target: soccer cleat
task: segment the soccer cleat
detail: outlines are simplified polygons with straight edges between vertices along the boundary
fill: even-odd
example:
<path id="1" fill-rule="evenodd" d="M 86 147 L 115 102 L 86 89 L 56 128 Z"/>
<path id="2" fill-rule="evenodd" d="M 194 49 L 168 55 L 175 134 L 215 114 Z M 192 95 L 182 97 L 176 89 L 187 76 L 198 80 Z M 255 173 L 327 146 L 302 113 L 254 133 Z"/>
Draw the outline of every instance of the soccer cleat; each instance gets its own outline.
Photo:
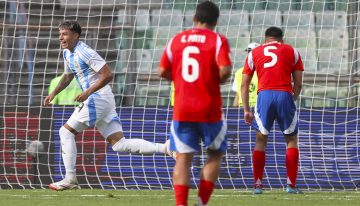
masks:
<path id="1" fill-rule="evenodd" d="M 303 192 L 299 189 L 297 187 L 293 188 L 289 186 L 287 186 L 286 191 L 286 193 L 291 194 L 303 194 Z"/>
<path id="2" fill-rule="evenodd" d="M 166 153 L 170 156 L 175 159 L 176 162 L 177 159 L 177 155 L 176 151 L 171 151 L 170 148 L 170 140 L 168 140 L 165 142 L 166 148 Z"/>
<path id="3" fill-rule="evenodd" d="M 257 187 L 257 188 L 253 190 L 252 194 L 262 194 L 263 192 L 261 187 Z"/>
<path id="4" fill-rule="evenodd" d="M 53 190 L 60 191 L 67 190 L 80 189 L 80 187 L 77 180 L 76 179 L 75 183 L 71 183 L 65 178 L 64 180 L 50 184 L 49 187 L 49 188 Z"/>

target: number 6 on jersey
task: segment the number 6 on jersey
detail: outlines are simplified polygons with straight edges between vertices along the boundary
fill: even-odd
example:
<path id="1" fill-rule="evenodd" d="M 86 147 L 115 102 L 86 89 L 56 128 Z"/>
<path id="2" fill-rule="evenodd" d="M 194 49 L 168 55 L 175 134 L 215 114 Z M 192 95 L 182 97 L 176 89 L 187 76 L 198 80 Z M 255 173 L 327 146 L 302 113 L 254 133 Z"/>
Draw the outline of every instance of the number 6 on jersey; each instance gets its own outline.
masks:
<path id="1" fill-rule="evenodd" d="M 200 50 L 195 46 L 188 46 L 184 48 L 182 55 L 182 75 L 185 81 L 189 82 L 193 82 L 198 79 L 199 75 L 199 64 L 197 60 L 193 58 L 190 57 L 190 54 L 199 54 L 200 52 Z M 192 67 L 192 74 L 190 74 L 189 68 Z"/>

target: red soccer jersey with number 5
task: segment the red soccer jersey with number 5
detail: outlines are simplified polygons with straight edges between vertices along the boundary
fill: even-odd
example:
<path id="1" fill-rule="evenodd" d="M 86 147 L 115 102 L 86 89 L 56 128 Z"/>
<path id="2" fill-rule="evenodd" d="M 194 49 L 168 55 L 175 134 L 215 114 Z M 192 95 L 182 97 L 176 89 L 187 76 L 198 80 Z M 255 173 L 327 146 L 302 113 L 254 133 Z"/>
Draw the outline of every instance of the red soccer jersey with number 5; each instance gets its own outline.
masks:
<path id="1" fill-rule="evenodd" d="M 293 94 L 292 88 L 291 77 L 293 70 L 304 70 L 302 62 L 300 55 L 296 49 L 289 45 L 285 44 L 275 41 L 270 42 L 262 45 L 254 49 L 249 53 L 245 63 L 243 74 L 248 74 L 252 76 L 256 70 L 258 78 L 258 93 L 263 90 L 270 90 L 285 91 Z"/>
<path id="2" fill-rule="evenodd" d="M 226 38 L 208 29 L 191 29 L 178 34 L 171 39 L 166 47 L 160 62 L 159 67 L 172 71 L 172 77 L 175 89 L 175 99 L 173 116 L 173 120 L 180 121 L 198 122 L 207 123 L 221 121 L 222 117 L 222 100 L 220 90 L 220 84 L 219 67 L 227 65 L 231 65 L 231 61 L 229 57 L 230 49 Z"/>

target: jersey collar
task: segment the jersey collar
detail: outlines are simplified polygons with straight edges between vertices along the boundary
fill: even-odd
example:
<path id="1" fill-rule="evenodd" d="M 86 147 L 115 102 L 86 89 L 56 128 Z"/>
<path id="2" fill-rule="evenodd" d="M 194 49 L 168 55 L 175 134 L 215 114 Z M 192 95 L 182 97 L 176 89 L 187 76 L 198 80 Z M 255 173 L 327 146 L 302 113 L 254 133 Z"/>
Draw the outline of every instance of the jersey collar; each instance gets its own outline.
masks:
<path id="1" fill-rule="evenodd" d="M 274 40 L 267 43 L 262 44 L 264 45 L 267 45 L 275 43 L 280 44 L 281 44 L 281 42 Z"/>
<path id="2" fill-rule="evenodd" d="M 74 48 L 71 52 L 72 53 L 74 53 L 77 47 L 80 46 L 81 41 L 79 40 Z"/>

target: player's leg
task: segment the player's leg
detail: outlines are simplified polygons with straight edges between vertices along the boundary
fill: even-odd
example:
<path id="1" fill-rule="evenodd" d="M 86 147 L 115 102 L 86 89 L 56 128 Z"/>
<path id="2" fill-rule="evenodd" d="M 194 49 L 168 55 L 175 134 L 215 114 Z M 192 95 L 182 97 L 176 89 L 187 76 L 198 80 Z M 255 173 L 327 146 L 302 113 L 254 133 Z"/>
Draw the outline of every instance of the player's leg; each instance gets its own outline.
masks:
<path id="1" fill-rule="evenodd" d="M 283 131 L 287 145 L 286 157 L 287 179 L 287 193 L 303 193 L 296 187 L 296 183 L 298 171 L 299 154 L 298 145 L 298 126 L 296 106 L 293 98 L 291 94 L 284 91 L 279 97 L 278 117 L 277 119 L 280 129 Z"/>
<path id="2" fill-rule="evenodd" d="M 72 189 L 73 186 L 77 185 L 76 174 L 76 158 L 77 152 L 75 142 L 75 135 L 92 126 L 96 123 L 97 119 L 102 117 L 109 112 L 112 106 L 110 102 L 104 100 L 97 95 L 99 94 L 91 94 L 88 99 L 76 107 L 73 113 L 65 125 L 60 129 L 59 133 L 61 141 L 62 147 L 62 151 L 63 161 L 65 166 L 66 172 L 66 176 L 64 180 L 59 182 L 54 183 L 49 186 L 52 189 L 59 190 Z"/>
<path id="3" fill-rule="evenodd" d="M 199 131 L 201 131 L 201 136 L 205 145 L 208 149 L 207 150 L 208 154 L 208 158 L 200 174 L 200 183 L 198 195 L 198 202 L 195 206 L 203 206 L 207 205 L 212 193 L 221 170 L 221 163 L 222 157 L 224 153 L 227 149 L 227 125 L 224 119 L 220 121 L 212 123 L 199 123 Z"/>
<path id="4" fill-rule="evenodd" d="M 285 137 L 287 145 L 286 158 L 287 178 L 287 185 L 292 188 L 294 188 L 296 187 L 296 183 L 298 171 L 299 153 L 298 147 L 297 134 L 289 136 L 285 135 Z"/>
<path id="5" fill-rule="evenodd" d="M 126 139 L 124 136 L 120 120 L 116 112 L 115 107 L 115 99 L 111 98 L 106 99 L 94 98 L 94 101 L 96 109 L 97 118 L 96 122 L 96 126 L 98 130 L 103 136 L 111 145 L 114 151 L 118 152 L 133 153 L 149 154 L 156 153 L 167 153 L 167 144 L 154 143 L 141 139 Z"/>
<path id="6" fill-rule="evenodd" d="M 64 164 L 66 171 L 65 179 L 61 181 L 50 184 L 49 187 L 51 189 L 60 191 L 70 189 L 78 189 L 80 188 L 77 182 L 76 177 L 76 159 L 77 151 L 75 141 L 75 136 L 80 132 L 88 128 L 88 126 L 84 123 L 78 122 L 75 118 L 70 117 L 68 121 L 64 126 L 60 128 L 59 132 L 61 143 L 62 152 L 62 156 Z"/>
<path id="7" fill-rule="evenodd" d="M 298 137 L 297 133 L 292 135 L 285 135 L 286 142 L 287 144 L 286 159 L 287 179 L 287 187 L 286 191 L 287 193 L 296 194 L 302 194 L 303 192 L 296 187 L 296 184 L 298 172 L 299 155 L 298 144 Z"/>
<path id="8" fill-rule="evenodd" d="M 177 152 L 177 161 L 173 173 L 173 178 L 174 188 L 175 194 L 176 206 L 187 206 L 188 194 L 190 186 L 190 168 L 192 161 L 195 150 L 196 152 L 199 148 L 199 136 L 197 130 L 197 123 L 193 122 L 186 122 L 172 121 L 171 127 L 170 140 L 170 150 Z"/>
<path id="9" fill-rule="evenodd" d="M 209 201 L 213 191 L 215 187 L 215 184 L 217 180 L 220 173 L 221 167 L 222 156 L 224 155 L 224 152 L 220 152 L 215 150 L 209 150 L 208 148 L 207 152 L 208 154 L 208 158 L 200 174 L 200 182 L 198 196 L 198 203 L 195 205 L 198 206 L 207 205 L 208 201 Z"/>
<path id="10" fill-rule="evenodd" d="M 157 143 L 150 142 L 142 139 L 126 139 L 124 136 L 122 126 L 119 120 L 115 111 L 115 110 L 106 115 L 111 119 L 115 119 L 107 123 L 104 120 L 100 120 L 96 125 L 97 129 L 102 135 L 109 143 L 112 147 L 114 151 L 118 152 L 129 153 L 151 154 L 154 153 L 167 153 L 173 156 L 169 149 L 169 143 L 165 144 Z"/>
<path id="11" fill-rule="evenodd" d="M 254 109 L 255 110 L 254 115 L 255 119 L 253 123 L 253 127 L 255 128 L 256 134 L 256 143 L 255 148 L 253 152 L 253 165 L 254 185 L 254 189 L 253 194 L 262 194 L 263 180 L 263 176 L 265 165 L 266 158 L 265 154 L 265 150 L 267 143 L 268 135 L 274 122 L 276 115 L 276 94 L 272 91 L 261 91 L 258 96 L 257 103 Z"/>
<path id="12" fill-rule="evenodd" d="M 77 131 L 72 128 L 66 123 L 63 127 L 60 128 L 59 133 L 60 138 L 62 147 L 62 156 L 64 164 L 66 170 L 66 174 L 65 178 L 71 182 L 71 183 L 75 182 L 76 178 L 76 170 L 75 172 L 76 160 L 77 150 L 75 142 L 75 137 L 78 133 Z"/>
<path id="13" fill-rule="evenodd" d="M 164 144 L 150 142 L 142 139 L 126 139 L 123 134 L 123 132 L 117 132 L 108 136 L 107 140 L 112 146 L 113 150 L 117 152 L 130 153 L 150 154 L 157 153 L 166 153 L 166 145 Z"/>
<path id="14" fill-rule="evenodd" d="M 207 149 L 207 151 L 208 157 L 202 170 L 201 171 L 200 176 L 200 180 L 204 180 L 209 181 L 213 183 L 215 183 L 218 178 L 218 176 L 220 173 L 221 165 L 221 161 L 222 157 L 224 154 L 224 152 L 220 152 L 212 150 Z"/>
<path id="15" fill-rule="evenodd" d="M 253 172 L 255 184 L 253 193 L 256 194 L 262 194 L 263 180 L 263 176 L 266 160 L 265 151 L 267 143 L 268 137 L 269 136 L 263 134 L 257 130 L 255 130 L 256 134 L 256 143 L 255 148 L 253 152 Z"/>
<path id="16" fill-rule="evenodd" d="M 260 132 L 257 130 L 255 130 L 256 136 L 256 141 L 254 150 L 257 151 L 265 151 L 266 149 L 268 139 L 268 135 L 265 135 Z"/>
<path id="17" fill-rule="evenodd" d="M 192 164 L 192 161 L 194 153 L 190 153 L 178 153 L 177 160 L 173 172 L 173 178 L 174 190 L 175 194 L 176 206 L 187 206 L 188 195 L 190 186 L 190 171 L 189 171 Z"/>

